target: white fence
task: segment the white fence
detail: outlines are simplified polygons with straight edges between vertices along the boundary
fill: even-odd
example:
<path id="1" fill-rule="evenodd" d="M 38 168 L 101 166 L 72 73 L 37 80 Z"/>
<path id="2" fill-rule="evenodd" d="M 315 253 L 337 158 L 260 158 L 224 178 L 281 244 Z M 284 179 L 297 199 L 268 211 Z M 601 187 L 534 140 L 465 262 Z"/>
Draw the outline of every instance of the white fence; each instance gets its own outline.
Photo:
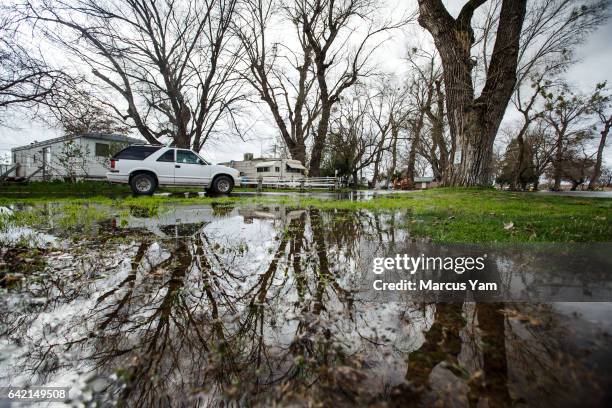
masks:
<path id="1" fill-rule="evenodd" d="M 307 189 L 336 189 L 341 187 L 339 178 L 333 177 L 292 178 L 268 177 L 257 178 L 257 179 L 242 177 L 241 180 L 241 186 L 250 186 L 260 188 L 284 188 Z"/>

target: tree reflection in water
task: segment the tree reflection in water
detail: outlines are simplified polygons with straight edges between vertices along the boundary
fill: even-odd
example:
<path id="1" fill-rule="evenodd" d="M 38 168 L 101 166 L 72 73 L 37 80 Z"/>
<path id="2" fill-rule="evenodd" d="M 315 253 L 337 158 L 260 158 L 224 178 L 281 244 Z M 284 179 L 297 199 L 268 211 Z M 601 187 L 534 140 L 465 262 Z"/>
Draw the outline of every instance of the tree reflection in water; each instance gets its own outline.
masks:
<path id="1" fill-rule="evenodd" d="M 237 209 L 225 206 L 213 208 L 211 217 L 181 215 L 181 223 L 164 222 L 162 216 L 111 230 L 108 239 L 84 238 L 87 251 L 48 254 L 49 275 L 17 292 L 11 292 L 3 305 L 1 336 L 19 348 L 12 360 L 1 360 L 3 381 L 47 384 L 68 380 L 97 399 L 132 407 L 164 406 L 291 405 L 488 406 L 539 405 L 544 401 L 568 402 L 566 388 L 576 376 L 591 374 L 595 371 L 573 356 L 567 328 L 550 306 L 459 303 L 370 303 L 355 299 L 349 288 L 358 278 L 366 241 L 381 246 L 410 239 L 407 231 L 396 224 L 403 214 L 273 207 Z M 591 386 L 572 395 L 586 405 L 599 403 L 604 394 L 596 386 L 610 380 L 592 378 Z M 35 298 L 48 299 L 40 304 L 24 301 Z M 569 372 L 558 368 L 571 364 Z"/>

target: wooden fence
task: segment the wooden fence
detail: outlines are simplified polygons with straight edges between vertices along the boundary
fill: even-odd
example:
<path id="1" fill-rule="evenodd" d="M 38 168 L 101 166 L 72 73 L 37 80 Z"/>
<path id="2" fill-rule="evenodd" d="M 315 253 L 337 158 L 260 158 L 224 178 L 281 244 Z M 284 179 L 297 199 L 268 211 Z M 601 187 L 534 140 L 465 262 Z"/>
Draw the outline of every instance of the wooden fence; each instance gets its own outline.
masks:
<path id="1" fill-rule="evenodd" d="M 341 188 L 340 179 L 335 177 L 322 177 L 300 178 L 287 178 L 273 177 L 251 178 L 241 177 L 241 186 L 247 186 L 259 188 L 279 188 L 308 189 L 336 189 Z"/>

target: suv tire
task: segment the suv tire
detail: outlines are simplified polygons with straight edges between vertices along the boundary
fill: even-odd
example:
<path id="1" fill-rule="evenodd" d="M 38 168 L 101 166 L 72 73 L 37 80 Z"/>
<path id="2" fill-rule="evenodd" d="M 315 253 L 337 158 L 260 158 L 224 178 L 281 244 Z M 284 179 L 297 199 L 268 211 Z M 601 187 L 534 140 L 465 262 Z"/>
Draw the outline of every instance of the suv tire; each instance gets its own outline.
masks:
<path id="1" fill-rule="evenodd" d="M 211 191 L 217 194 L 229 194 L 232 190 L 234 186 L 233 180 L 229 177 L 225 175 L 221 175 L 216 177 L 213 181 Z"/>
<path id="2" fill-rule="evenodd" d="M 138 173 L 131 177 L 130 185 L 132 190 L 135 195 L 152 195 L 155 190 L 157 186 L 157 182 L 154 176 L 150 174 L 146 173 Z"/>

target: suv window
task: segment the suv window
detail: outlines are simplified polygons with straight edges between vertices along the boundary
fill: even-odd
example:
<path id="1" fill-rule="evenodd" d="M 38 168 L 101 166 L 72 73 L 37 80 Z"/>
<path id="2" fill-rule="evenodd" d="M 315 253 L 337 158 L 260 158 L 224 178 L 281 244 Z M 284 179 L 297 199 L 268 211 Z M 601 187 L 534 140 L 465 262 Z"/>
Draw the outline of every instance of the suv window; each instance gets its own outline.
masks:
<path id="1" fill-rule="evenodd" d="M 122 150 L 116 154 L 113 158 L 117 159 L 136 160 L 143 160 L 161 148 L 161 146 L 131 146 Z"/>
<path id="2" fill-rule="evenodd" d="M 157 160 L 159 162 L 174 162 L 174 149 L 170 149 L 161 155 Z"/>
<path id="3" fill-rule="evenodd" d="M 190 151 L 184 150 L 177 150 L 177 156 L 176 160 L 178 163 L 193 164 L 203 164 L 202 161 L 197 155 Z"/>

